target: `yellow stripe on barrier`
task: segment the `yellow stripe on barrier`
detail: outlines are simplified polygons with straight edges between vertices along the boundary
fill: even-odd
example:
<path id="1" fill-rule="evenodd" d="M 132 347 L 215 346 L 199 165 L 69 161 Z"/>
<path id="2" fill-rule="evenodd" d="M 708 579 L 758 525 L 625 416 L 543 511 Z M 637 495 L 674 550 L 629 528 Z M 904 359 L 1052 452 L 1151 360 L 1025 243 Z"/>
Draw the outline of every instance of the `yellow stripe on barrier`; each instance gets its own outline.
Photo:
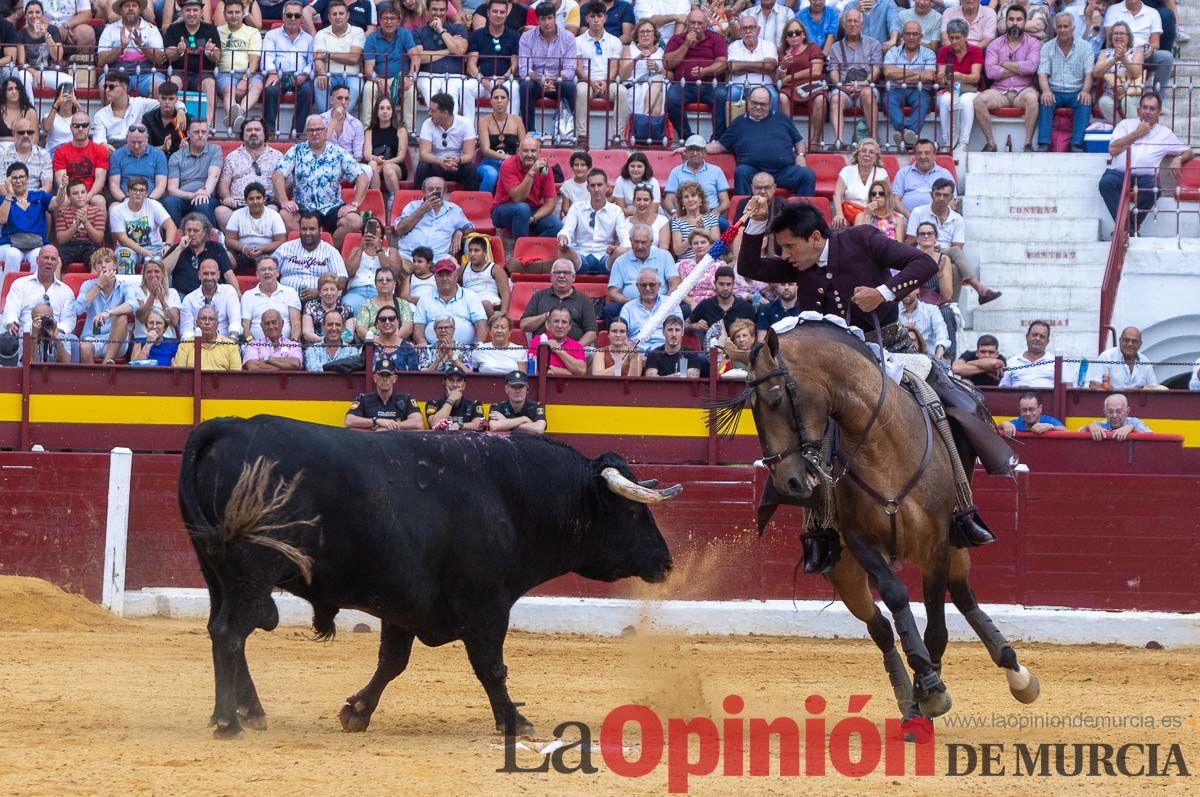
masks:
<path id="1" fill-rule="evenodd" d="M 232 417 L 247 418 L 262 414 L 269 414 L 307 422 L 333 426 L 342 426 L 347 411 L 350 405 L 348 401 L 294 400 L 204 399 L 201 406 L 201 421 L 221 417 Z"/>
<path id="2" fill-rule="evenodd" d="M 4 393 L 0 395 L 0 422 L 15 422 L 19 423 L 21 419 L 21 394 L 17 393 Z"/>
<path id="3" fill-rule="evenodd" d="M 565 434 L 589 434 L 604 435 L 635 433 L 652 436 L 681 437 L 706 437 L 708 433 L 706 425 L 707 413 L 699 408 L 677 408 L 619 406 L 559 405 L 551 404 L 546 409 L 549 432 Z M 751 412 L 744 410 L 737 436 L 756 435 Z"/>
<path id="4" fill-rule="evenodd" d="M 179 397 L 136 395 L 106 395 L 38 394 L 30 395 L 29 418 L 31 423 L 138 425 L 192 425 L 192 403 L 191 397 Z M 19 396 L 17 396 L 17 415 L 15 419 L 19 421 Z"/>

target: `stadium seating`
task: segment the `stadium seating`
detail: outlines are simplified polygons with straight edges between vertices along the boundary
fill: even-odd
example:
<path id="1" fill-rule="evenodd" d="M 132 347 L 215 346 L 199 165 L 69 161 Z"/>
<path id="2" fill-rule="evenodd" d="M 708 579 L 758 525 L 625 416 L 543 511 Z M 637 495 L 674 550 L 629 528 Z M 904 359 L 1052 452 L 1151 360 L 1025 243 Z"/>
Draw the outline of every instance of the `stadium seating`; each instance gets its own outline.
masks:
<path id="1" fill-rule="evenodd" d="M 403 208 L 410 202 L 416 200 L 422 200 L 424 196 L 424 192 L 419 189 L 403 189 L 396 192 L 392 200 L 389 219 L 393 222 L 399 219 Z"/>
<path id="2" fill-rule="evenodd" d="M 340 253 L 344 262 L 348 262 L 350 253 L 353 249 L 361 244 L 363 235 L 359 232 L 351 232 L 346 234 Z"/>
<path id="3" fill-rule="evenodd" d="M 539 260 L 552 260 L 558 256 L 558 244 L 555 238 L 527 237 L 516 239 L 512 256 L 523 264 Z"/>
<path id="4" fill-rule="evenodd" d="M 1200 160 L 1193 159 L 1184 165 L 1180 178 L 1178 200 L 1180 201 L 1195 202 L 1200 201 Z"/>
<path id="5" fill-rule="evenodd" d="M 383 196 L 380 190 L 376 189 L 368 189 L 365 195 L 364 200 L 359 209 L 361 211 L 370 211 L 386 225 L 388 221 L 387 211 L 384 202 Z M 353 200 L 355 193 L 355 189 L 351 188 L 343 188 L 342 195 L 343 202 L 348 203 Z"/>
<path id="6" fill-rule="evenodd" d="M 818 196 L 816 197 L 807 197 L 806 200 L 820 210 L 827 222 L 832 222 L 832 213 L 830 200 L 824 197 Z M 738 219 L 737 209 L 740 202 L 748 197 L 740 195 L 732 197 L 727 217 L 730 223 L 734 222 Z"/>
<path id="7" fill-rule="evenodd" d="M 493 198 L 491 193 L 479 191 L 455 191 L 450 197 L 451 201 L 458 204 L 478 232 L 490 235 L 496 231 L 491 218 L 491 209 Z"/>
<path id="8" fill-rule="evenodd" d="M 256 275 L 239 275 L 237 278 L 239 285 L 239 289 L 242 293 L 251 290 L 257 286 L 259 281 Z"/>

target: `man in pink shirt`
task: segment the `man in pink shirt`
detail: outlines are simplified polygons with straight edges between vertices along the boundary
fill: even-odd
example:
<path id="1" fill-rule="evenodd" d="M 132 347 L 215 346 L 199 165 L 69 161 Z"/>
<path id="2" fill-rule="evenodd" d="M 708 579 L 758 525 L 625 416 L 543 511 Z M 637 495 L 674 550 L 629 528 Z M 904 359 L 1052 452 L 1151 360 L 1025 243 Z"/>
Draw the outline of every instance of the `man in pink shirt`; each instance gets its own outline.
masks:
<path id="1" fill-rule="evenodd" d="M 989 44 L 997 35 L 997 14 L 991 7 L 981 5 L 980 0 L 963 0 L 958 7 L 947 8 L 942 16 L 942 45 L 949 45 L 949 38 L 946 31 L 948 23 L 955 19 L 961 19 L 967 23 L 969 30 L 967 38 L 969 44 L 973 44 L 986 49 Z"/>
<path id="2" fill-rule="evenodd" d="M 1099 181 L 1099 191 L 1113 219 L 1117 216 L 1125 171 L 1127 150 L 1132 181 L 1137 187 L 1136 209 L 1131 208 L 1131 234 L 1136 232 L 1142 220 L 1155 204 L 1158 194 L 1158 176 L 1160 166 L 1177 179 L 1181 167 L 1194 157 L 1193 151 L 1169 128 L 1159 123 L 1161 100 L 1157 94 L 1147 90 L 1141 96 L 1137 118 L 1122 119 L 1114 128 L 1109 147 L 1110 165 Z"/>
<path id="3" fill-rule="evenodd" d="M 263 313 L 261 320 L 263 337 L 255 340 L 246 346 L 243 355 L 243 369 L 249 371 L 295 371 L 302 370 L 303 364 L 301 347 L 293 340 L 283 337 L 283 317 L 277 310 L 269 309 Z"/>
<path id="4" fill-rule="evenodd" d="M 539 347 L 543 345 L 549 348 L 547 373 L 551 375 L 583 375 L 587 368 L 587 358 L 581 344 L 569 337 L 571 326 L 570 311 L 564 307 L 551 309 L 546 324 L 546 332 L 533 338 L 530 345 L 530 354 L 536 357 Z"/>
<path id="5" fill-rule="evenodd" d="M 1006 11 L 1004 23 L 1004 36 L 996 38 L 985 49 L 985 73 L 992 82 L 992 87 L 978 94 L 974 101 L 975 119 L 986 140 L 983 152 L 996 152 L 996 147 L 990 113 L 994 109 L 1019 107 L 1023 109 L 1026 138 L 1024 152 L 1034 152 L 1033 142 L 1038 118 L 1038 92 L 1035 82 L 1040 59 L 1041 42 L 1024 32 L 1027 16 L 1026 8 L 1014 2 Z"/>
<path id="6" fill-rule="evenodd" d="M 555 213 L 557 189 L 546 158 L 541 156 L 541 140 L 528 134 L 522 141 L 517 153 L 505 159 L 500 168 L 492 208 L 492 221 L 497 228 L 509 229 L 514 239 L 531 236 L 555 238 L 563 225 Z"/>

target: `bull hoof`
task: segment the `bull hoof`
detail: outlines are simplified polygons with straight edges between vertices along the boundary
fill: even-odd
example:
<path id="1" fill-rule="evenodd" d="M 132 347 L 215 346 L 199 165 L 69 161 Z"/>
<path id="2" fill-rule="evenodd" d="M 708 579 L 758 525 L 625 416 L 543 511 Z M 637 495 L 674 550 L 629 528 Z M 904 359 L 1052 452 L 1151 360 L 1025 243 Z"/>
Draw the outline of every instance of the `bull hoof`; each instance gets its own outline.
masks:
<path id="1" fill-rule="evenodd" d="M 344 732 L 351 733 L 365 732 L 369 726 L 371 718 L 371 713 L 364 702 L 360 701 L 348 702 L 340 710 L 338 716 Z"/>
<path id="2" fill-rule="evenodd" d="M 218 720 L 213 733 L 215 739 L 226 740 L 235 739 L 241 736 L 243 732 L 241 725 L 237 721 L 229 722 Z"/>
<path id="3" fill-rule="evenodd" d="M 1036 701 L 1040 694 L 1040 684 L 1036 676 L 1020 664 L 1016 671 L 1010 670 L 1005 671 L 1011 693 L 1020 703 L 1030 704 Z"/>
<path id="4" fill-rule="evenodd" d="M 952 700 L 948 691 L 934 691 L 921 698 L 918 702 L 922 715 L 927 718 L 934 718 L 942 715 L 948 712 L 952 706 Z"/>

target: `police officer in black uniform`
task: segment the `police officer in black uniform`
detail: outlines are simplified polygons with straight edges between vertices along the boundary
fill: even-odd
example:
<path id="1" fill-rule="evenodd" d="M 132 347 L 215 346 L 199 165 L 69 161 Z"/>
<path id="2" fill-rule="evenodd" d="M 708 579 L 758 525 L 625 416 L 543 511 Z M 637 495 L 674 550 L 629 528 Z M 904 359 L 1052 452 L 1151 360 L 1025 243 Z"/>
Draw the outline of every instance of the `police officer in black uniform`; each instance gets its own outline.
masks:
<path id="1" fill-rule="evenodd" d="M 375 391 L 361 394 L 352 403 L 345 417 L 344 424 L 346 428 L 368 431 L 424 430 L 424 422 L 418 405 L 410 394 L 394 391 L 396 379 L 395 361 L 386 356 L 379 359 L 373 371 Z"/>
<path id="2" fill-rule="evenodd" d="M 460 365 L 454 363 L 443 373 L 444 395 L 426 402 L 425 413 L 430 429 L 454 431 L 462 430 L 477 431 L 487 427 L 481 401 L 465 396 L 466 379 L 467 373 Z"/>
<path id="3" fill-rule="evenodd" d="M 545 409 L 540 403 L 527 398 L 528 377 L 520 371 L 512 371 L 506 377 L 504 389 L 509 400 L 492 404 L 490 410 L 488 424 L 489 431 L 517 431 L 540 434 L 546 431 Z"/>

